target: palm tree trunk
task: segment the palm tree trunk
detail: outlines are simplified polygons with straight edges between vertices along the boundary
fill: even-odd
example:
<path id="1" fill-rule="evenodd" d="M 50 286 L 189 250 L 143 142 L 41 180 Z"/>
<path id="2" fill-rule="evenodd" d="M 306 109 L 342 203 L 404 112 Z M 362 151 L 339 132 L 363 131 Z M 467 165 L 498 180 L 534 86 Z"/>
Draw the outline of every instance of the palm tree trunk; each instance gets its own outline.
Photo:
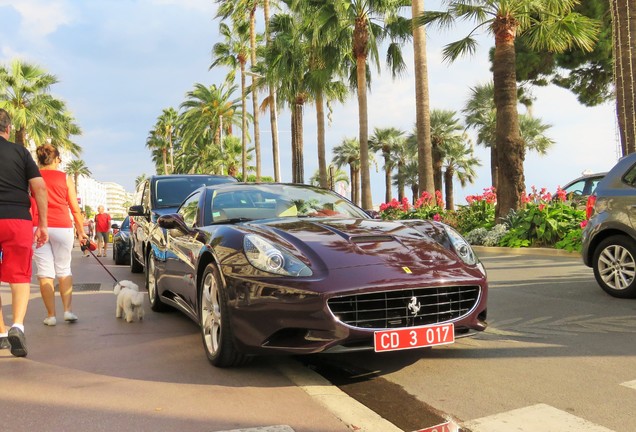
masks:
<path id="1" fill-rule="evenodd" d="M 256 181 L 260 183 L 261 177 L 261 153 L 260 142 L 259 119 L 258 104 L 256 84 L 256 78 L 252 77 L 251 81 L 253 114 L 254 143 L 256 171 Z M 252 67 L 257 63 L 256 52 L 256 34 L 255 25 L 256 3 L 255 2 L 250 11 L 250 43 L 251 65 Z"/>
<path id="2" fill-rule="evenodd" d="M 414 204 L 417 200 L 419 195 L 418 194 L 419 186 L 415 184 L 414 183 L 411 187 L 412 197 L 412 203 Z"/>
<path id="3" fill-rule="evenodd" d="M 435 191 L 439 190 L 440 192 L 442 189 L 443 167 L 443 163 L 441 151 L 439 144 L 433 142 L 432 151 L 434 188 Z"/>
<path id="4" fill-rule="evenodd" d="M 298 162 L 297 158 L 298 154 L 297 149 L 296 150 L 297 144 L 296 123 L 297 119 L 295 109 L 296 111 L 296 105 L 294 104 L 291 109 L 291 153 L 292 183 L 297 183 L 297 173 L 298 169 L 297 168 Z"/>
<path id="5" fill-rule="evenodd" d="M 294 108 L 295 124 L 295 129 L 294 133 L 295 137 L 296 164 L 295 169 L 295 175 L 296 179 L 295 182 L 300 183 L 304 183 L 304 172 L 303 127 L 303 109 L 304 99 L 299 95 L 296 100 Z"/>
<path id="6" fill-rule="evenodd" d="M 269 93 L 269 101 L 270 121 L 272 141 L 272 151 L 274 170 L 274 178 L 275 182 L 281 182 L 280 173 L 280 161 L 279 150 L 278 133 L 277 110 L 277 95 L 272 85 L 268 85 Z M 269 45 L 270 41 L 269 23 L 270 19 L 270 5 L 269 0 L 264 0 L 263 4 L 266 44 Z"/>
<path id="7" fill-rule="evenodd" d="M 444 174 L 444 184 L 446 199 L 446 210 L 454 210 L 454 190 L 453 186 L 454 168 L 448 167 Z"/>
<path id="8" fill-rule="evenodd" d="M 491 169 L 491 179 L 492 185 L 495 189 L 496 192 L 498 185 L 498 167 L 496 147 L 494 144 L 490 146 Z"/>
<path id="9" fill-rule="evenodd" d="M 626 155 L 636 151 L 636 89 L 634 83 L 634 70 L 636 70 L 636 47 L 635 43 L 636 37 L 636 7 L 633 0 L 610 0 L 611 7 L 614 53 L 614 68 L 616 96 L 616 107 L 621 141 L 622 155 Z"/>
<path id="10" fill-rule="evenodd" d="M 385 162 L 385 203 L 391 202 L 392 198 L 392 190 L 391 173 L 392 169 L 390 161 L 390 154 L 388 150 L 383 150 L 383 155 Z"/>
<path id="11" fill-rule="evenodd" d="M 357 184 L 356 171 L 353 164 L 350 164 L 350 179 L 351 191 L 350 198 L 353 203 L 357 203 Z"/>
<path id="12" fill-rule="evenodd" d="M 26 129 L 23 127 L 21 127 L 15 131 L 15 143 L 21 145 L 26 146 Z"/>
<path id="13" fill-rule="evenodd" d="M 498 16 L 493 27 L 495 31 L 495 49 L 493 65 L 495 104 L 497 109 L 496 120 L 496 144 L 499 173 L 498 180 L 496 218 L 500 219 L 506 217 L 510 211 L 519 209 L 522 195 L 525 190 L 525 184 L 523 166 L 525 155 L 525 148 L 520 135 L 518 119 L 515 53 L 514 43 L 516 31 L 516 22 L 511 22 L 511 18 Z"/>
<path id="14" fill-rule="evenodd" d="M 164 169 L 164 174 L 170 174 L 168 173 L 167 162 L 167 150 L 166 148 L 162 148 L 162 157 Z"/>
<path id="15" fill-rule="evenodd" d="M 402 201 L 405 195 L 405 185 L 403 169 L 403 164 L 401 161 L 398 165 L 398 178 L 397 176 L 398 184 L 398 201 Z"/>
<path id="16" fill-rule="evenodd" d="M 242 146 L 242 181 L 247 182 L 247 137 L 247 115 L 246 92 L 245 63 L 241 61 L 240 65 L 241 77 L 242 121 L 242 140 L 241 138 Z"/>
<path id="17" fill-rule="evenodd" d="M 319 177 L 320 186 L 324 188 L 328 188 L 328 179 L 326 159 L 325 138 L 325 122 L 324 105 L 323 94 L 321 90 L 319 90 L 316 95 L 316 105 L 317 127 L 317 149 L 318 155 Z"/>
<path id="18" fill-rule="evenodd" d="M 168 137 L 169 141 L 170 160 L 171 170 L 171 174 L 174 173 L 174 152 L 172 138 L 172 130 L 171 130 Z"/>
<path id="19" fill-rule="evenodd" d="M 359 117 L 359 133 L 360 155 L 361 194 L 361 205 L 363 209 L 368 210 L 372 209 L 372 198 L 370 184 L 370 171 L 369 160 L 368 137 L 368 111 L 366 87 L 367 87 L 366 76 L 366 56 L 359 56 L 357 59 L 357 84 Z"/>
<path id="20" fill-rule="evenodd" d="M 416 121 L 418 148 L 418 185 L 420 191 L 427 191 L 433 195 L 435 191 L 435 187 L 433 173 L 433 160 L 430 127 L 430 112 L 426 47 L 426 35 L 424 26 L 413 26 L 413 33 L 414 60 L 416 109 Z M 420 16 L 424 11 L 424 0 L 412 0 L 412 18 Z"/>

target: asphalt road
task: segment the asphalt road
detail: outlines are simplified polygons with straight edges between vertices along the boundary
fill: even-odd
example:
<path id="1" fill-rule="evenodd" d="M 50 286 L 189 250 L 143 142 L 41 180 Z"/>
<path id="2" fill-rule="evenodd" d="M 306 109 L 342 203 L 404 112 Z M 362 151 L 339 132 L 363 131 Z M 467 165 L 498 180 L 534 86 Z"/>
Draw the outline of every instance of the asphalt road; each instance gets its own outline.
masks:
<path id="1" fill-rule="evenodd" d="M 454 345 L 430 349 L 381 355 L 358 354 L 342 356 L 338 361 L 361 370 L 374 371 L 375 375 L 400 386 L 408 393 L 451 417 L 458 423 L 475 432 L 504 432 L 599 431 L 632 432 L 636 430 L 636 338 L 636 301 L 612 298 L 603 292 L 595 282 L 592 270 L 583 265 L 579 256 L 536 252 L 520 255 L 500 250 L 480 250 L 479 254 L 488 272 L 490 288 L 488 313 L 490 326 L 487 331 L 472 338 L 460 339 Z"/>

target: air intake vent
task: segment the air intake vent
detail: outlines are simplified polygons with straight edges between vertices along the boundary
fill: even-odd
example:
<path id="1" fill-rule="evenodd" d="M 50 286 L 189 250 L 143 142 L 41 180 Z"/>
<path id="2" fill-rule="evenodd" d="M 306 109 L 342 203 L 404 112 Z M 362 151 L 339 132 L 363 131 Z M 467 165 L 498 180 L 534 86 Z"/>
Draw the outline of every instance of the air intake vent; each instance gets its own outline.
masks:
<path id="1" fill-rule="evenodd" d="M 332 313 L 342 322 L 353 327 L 368 329 L 380 329 L 419 326 L 440 323 L 461 318 L 469 313 L 477 304 L 480 294 L 480 286 L 455 286 L 451 287 L 433 287 L 353 295 L 333 298 L 328 300 L 328 305 Z"/>
<path id="2" fill-rule="evenodd" d="M 395 239 L 391 236 L 386 236 L 379 235 L 381 236 L 355 236 L 350 238 L 350 241 L 354 243 L 370 243 L 387 242 L 391 242 Z"/>

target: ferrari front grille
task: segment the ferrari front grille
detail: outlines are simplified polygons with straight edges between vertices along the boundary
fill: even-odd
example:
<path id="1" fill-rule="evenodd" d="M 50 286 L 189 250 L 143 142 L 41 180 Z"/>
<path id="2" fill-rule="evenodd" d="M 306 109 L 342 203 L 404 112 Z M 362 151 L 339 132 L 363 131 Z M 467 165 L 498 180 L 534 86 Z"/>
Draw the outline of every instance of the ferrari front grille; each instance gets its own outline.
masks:
<path id="1" fill-rule="evenodd" d="M 476 306 L 480 295 L 480 286 L 452 286 L 450 287 L 432 287 L 358 294 L 332 298 L 328 300 L 328 305 L 332 314 L 342 322 L 353 327 L 368 329 L 375 329 L 396 328 L 429 325 L 456 320 L 465 316 Z"/>

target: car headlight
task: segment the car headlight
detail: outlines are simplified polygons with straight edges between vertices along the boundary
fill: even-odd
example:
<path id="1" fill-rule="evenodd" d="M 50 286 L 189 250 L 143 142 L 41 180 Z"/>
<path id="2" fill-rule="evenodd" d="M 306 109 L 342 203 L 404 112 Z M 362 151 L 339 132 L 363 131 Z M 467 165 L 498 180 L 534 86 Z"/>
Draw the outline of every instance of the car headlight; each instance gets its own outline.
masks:
<path id="1" fill-rule="evenodd" d="M 311 276 L 313 273 L 304 263 L 294 256 L 291 252 L 280 246 L 275 246 L 271 243 L 258 235 L 249 234 L 244 237 L 244 248 L 245 254 L 249 262 L 255 267 L 263 271 L 271 273 L 289 276 Z"/>
<path id="2" fill-rule="evenodd" d="M 454 249 L 457 254 L 466 264 L 471 265 L 475 265 L 479 266 L 480 270 L 485 274 L 485 270 L 472 249 L 469 243 L 455 230 L 451 227 L 447 225 L 443 225 L 443 226 Z"/>

